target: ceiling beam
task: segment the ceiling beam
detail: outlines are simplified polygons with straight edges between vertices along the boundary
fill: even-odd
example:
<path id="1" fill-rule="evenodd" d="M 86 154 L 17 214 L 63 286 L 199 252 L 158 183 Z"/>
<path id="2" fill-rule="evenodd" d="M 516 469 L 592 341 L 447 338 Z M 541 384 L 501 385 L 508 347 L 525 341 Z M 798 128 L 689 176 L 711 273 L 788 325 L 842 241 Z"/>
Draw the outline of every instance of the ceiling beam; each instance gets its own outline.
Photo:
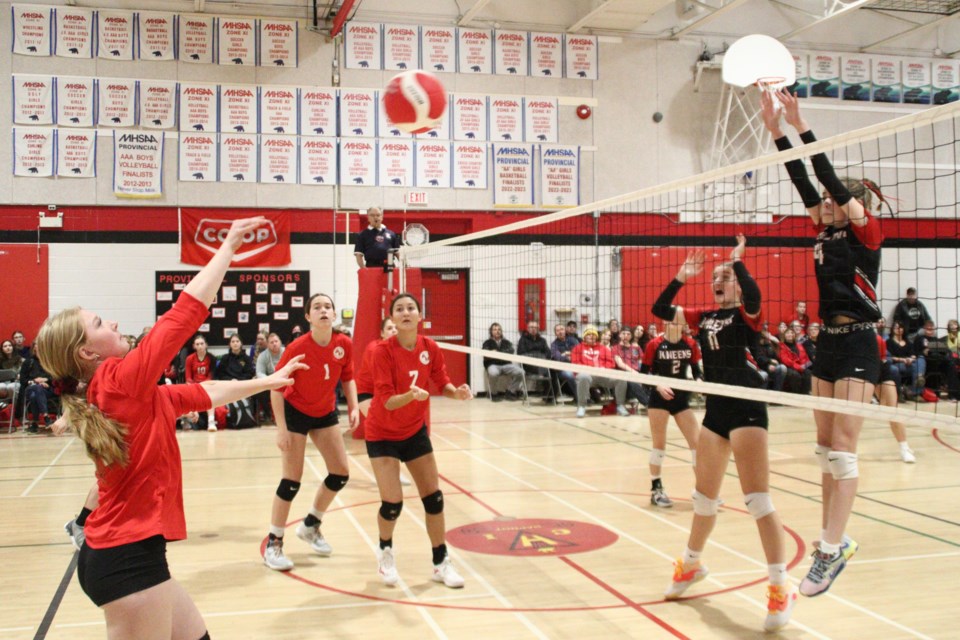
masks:
<path id="1" fill-rule="evenodd" d="M 921 32 L 938 27 L 960 16 L 960 12 L 950 15 L 941 17 L 928 23 L 916 26 L 884 39 L 874 42 L 859 49 L 863 52 L 869 52 L 881 47 L 893 41 Z"/>
<path id="2" fill-rule="evenodd" d="M 784 42 L 792 38 L 797 35 L 843 15 L 851 11 L 853 11 L 872 2 L 874 0 L 857 0 L 848 4 L 844 4 L 841 2 L 834 2 L 834 6 L 829 9 L 825 15 L 811 23 L 796 29 L 786 34 L 779 36 L 777 39 Z M 839 3 L 840 7 L 836 8 Z"/>
<path id="3" fill-rule="evenodd" d="M 750 0 L 730 0 L 720 7 L 713 10 L 713 12 L 693 22 L 673 33 L 670 37 L 672 39 L 678 39 L 688 33 L 710 22 L 737 7 L 749 1 Z"/>
<path id="4" fill-rule="evenodd" d="M 462 17 L 457 23 L 458 26 L 464 26 L 471 22 L 476 15 L 491 1 L 489 0 L 478 0 Z"/>
<path id="5" fill-rule="evenodd" d="M 613 2 L 613 0 L 602 0 L 601 2 L 585 15 L 569 27 L 567 29 L 567 33 L 573 33 L 580 30 L 588 22 L 595 17 L 605 12 Z"/>

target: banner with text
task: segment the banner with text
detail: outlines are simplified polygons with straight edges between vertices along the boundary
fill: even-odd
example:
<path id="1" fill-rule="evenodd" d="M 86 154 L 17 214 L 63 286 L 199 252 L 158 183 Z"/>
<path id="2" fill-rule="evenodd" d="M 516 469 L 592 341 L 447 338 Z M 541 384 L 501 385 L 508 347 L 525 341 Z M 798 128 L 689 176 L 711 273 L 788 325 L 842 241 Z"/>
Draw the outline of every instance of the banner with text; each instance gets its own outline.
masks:
<path id="1" fill-rule="evenodd" d="M 14 150 L 14 175 L 26 177 L 51 177 L 54 172 L 54 144 L 55 132 L 54 128 L 30 127 L 30 128 L 13 128 Z"/>
<path id="2" fill-rule="evenodd" d="M 383 57 L 384 61 L 383 68 L 390 70 L 410 70 L 420 68 L 419 27 L 414 25 L 383 24 Z"/>
<path id="3" fill-rule="evenodd" d="M 114 166 L 113 189 L 115 196 L 122 198 L 157 198 L 162 197 L 164 137 L 163 132 L 118 132 L 114 137 Z"/>
<path id="4" fill-rule="evenodd" d="M 149 129 L 171 129 L 176 127 L 176 109 L 178 89 L 178 84 L 174 81 L 141 80 L 138 84 L 138 109 L 140 126 Z"/>
<path id="5" fill-rule="evenodd" d="M 456 72 L 457 30 L 451 27 L 424 26 L 421 30 L 421 43 L 422 69 L 433 72 Z"/>
<path id="6" fill-rule="evenodd" d="M 931 65 L 929 61 L 917 61 L 905 60 L 903 64 L 903 74 L 904 102 L 908 104 L 930 104 L 932 95 L 931 74 Z"/>
<path id="7" fill-rule="evenodd" d="M 487 128 L 489 116 L 487 96 L 476 94 L 451 94 L 448 111 L 453 122 L 453 139 L 458 140 L 488 140 Z"/>
<path id="8" fill-rule="evenodd" d="M 450 188 L 452 171 L 451 166 L 452 153 L 450 142 L 424 141 L 417 141 L 416 146 L 416 186 L 423 188 Z"/>
<path id="9" fill-rule="evenodd" d="M 533 144 L 509 144 L 505 145 L 495 144 L 493 148 L 494 158 L 494 206 L 501 207 L 529 207 L 534 205 Z"/>
<path id="10" fill-rule="evenodd" d="M 562 62 L 563 56 L 563 50 L 562 35 L 554 33 L 542 33 L 530 32 L 530 52 L 531 76 L 542 77 L 561 77 L 563 70 Z"/>
<path id="11" fill-rule="evenodd" d="M 489 139 L 493 141 L 519 141 L 523 139 L 524 130 L 523 125 L 523 102 L 521 98 L 515 97 L 494 96 L 490 100 L 490 134 Z"/>
<path id="12" fill-rule="evenodd" d="M 67 178 L 96 178 L 96 159 L 97 139 L 96 130 L 90 129 L 80 130 L 58 130 L 56 137 L 57 176 Z"/>
<path id="13" fill-rule="evenodd" d="M 74 7 L 63 6 L 57 9 L 57 28 L 55 42 L 55 54 L 60 57 L 75 58 L 93 58 L 93 41 L 95 17 L 95 11 Z"/>
<path id="14" fill-rule="evenodd" d="M 378 92 L 370 90 L 348 89 L 341 89 L 340 94 L 340 137 L 374 137 L 376 133 L 376 117 L 378 102 Z"/>
<path id="15" fill-rule="evenodd" d="M 488 152 L 486 144 L 482 142 L 453 142 L 453 187 L 460 189 L 486 189 L 488 182 Z"/>
<path id="16" fill-rule="evenodd" d="M 96 81 L 92 78 L 62 77 L 56 79 L 56 89 L 58 98 L 56 102 L 56 121 L 62 127 L 91 127 L 95 126 Z"/>
<path id="17" fill-rule="evenodd" d="M 256 182 L 258 178 L 259 151 L 257 138 L 255 134 L 225 134 L 220 134 L 220 181 L 225 182 Z"/>
<path id="18" fill-rule="evenodd" d="M 376 186 L 376 148 L 372 140 L 340 140 L 339 171 L 341 185 L 358 186 Z"/>
<path id="19" fill-rule="evenodd" d="M 183 208 L 179 211 L 180 223 L 180 261 L 187 264 L 206 265 L 219 249 L 230 227 L 235 220 L 250 217 L 248 211 L 234 212 L 215 210 Z M 230 263 L 230 267 L 265 266 L 283 266 L 291 263 L 290 246 L 291 215 L 286 211 L 261 210 L 257 212 L 267 220 L 243 238 L 241 246 Z M 220 302 L 228 301 L 227 294 L 220 296 Z"/>
<path id="20" fill-rule="evenodd" d="M 262 135 L 260 139 L 260 183 L 287 184 L 296 184 L 298 180 L 297 166 L 299 154 L 296 136 Z"/>
<path id="21" fill-rule="evenodd" d="M 580 204 L 579 183 L 580 161 L 580 148 L 576 146 L 568 146 L 556 147 L 540 146 L 541 203 L 543 207 L 554 208 L 563 208 L 576 206 Z"/>
<path id="22" fill-rule="evenodd" d="M 174 37 L 175 29 L 175 14 L 155 12 L 138 12 L 137 17 L 138 31 L 139 35 L 138 44 L 138 58 L 149 60 L 175 60 L 175 41 Z"/>
<path id="23" fill-rule="evenodd" d="M 186 182 L 214 182 L 218 180 L 218 149 L 216 133 L 186 133 L 180 136 L 178 148 L 179 152 L 178 165 L 179 180 Z"/>
<path id="24" fill-rule="evenodd" d="M 414 146 L 413 140 L 402 140 L 380 139 L 378 143 L 378 150 L 379 184 L 385 186 L 406 187 L 413 186 Z"/>
<path id="25" fill-rule="evenodd" d="M 99 103 L 98 123 L 113 128 L 131 127 L 135 125 L 136 103 L 136 80 L 115 78 L 109 79 L 105 78 L 97 81 L 99 92 Z"/>
<path id="26" fill-rule="evenodd" d="M 298 67 L 298 22 L 294 20 L 283 20 L 263 17 L 260 21 L 260 62 L 263 66 L 286 67 Z"/>
<path id="27" fill-rule="evenodd" d="M 381 69 L 382 52 L 381 47 L 382 36 L 380 24 L 372 23 L 350 22 L 344 32 L 345 62 L 345 67 L 349 69 Z"/>
<path id="28" fill-rule="evenodd" d="M 127 11 L 115 11 L 99 10 L 97 21 L 98 36 L 97 41 L 97 57 L 116 60 L 134 60 L 134 13 Z"/>
<path id="29" fill-rule="evenodd" d="M 216 131 L 218 114 L 218 85 L 181 82 L 179 96 L 179 118 L 181 131 Z"/>
<path id="30" fill-rule="evenodd" d="M 336 116 L 337 112 L 336 89 L 330 88 L 305 88 L 300 88 L 300 134 L 304 136 L 336 136 Z"/>
<path id="31" fill-rule="evenodd" d="M 554 98 L 534 97 L 524 99 L 524 109 L 525 113 L 524 122 L 525 127 L 523 140 L 530 141 L 556 143 L 559 137 L 558 114 L 558 100 Z"/>
<path id="32" fill-rule="evenodd" d="M 492 31 L 483 29 L 466 29 L 460 28 L 458 32 L 458 73 L 489 74 L 493 71 L 493 58 Z"/>
<path id="33" fill-rule="evenodd" d="M 220 85 L 220 113 L 219 122 L 221 131 L 241 133 L 256 133 L 258 129 L 258 101 L 259 87 L 251 85 L 225 85 Z"/>
<path id="34" fill-rule="evenodd" d="M 494 68 L 496 73 L 500 75 L 527 75 L 529 70 L 529 33 L 524 31 L 514 31 L 496 30 L 495 35 L 495 61 Z"/>
<path id="35" fill-rule="evenodd" d="M 54 123 L 54 108 L 55 80 L 52 76 L 22 75 L 13 75 L 13 123 L 20 124 L 41 125 Z"/>
<path id="36" fill-rule="evenodd" d="M 179 29 L 178 34 L 178 59 L 183 62 L 202 63 L 211 63 L 215 62 L 214 36 L 215 32 L 215 17 L 202 15 L 179 15 L 178 20 Z"/>
<path id="37" fill-rule="evenodd" d="M 573 34 L 565 34 L 564 38 L 565 50 L 565 76 L 569 78 L 578 78 L 592 80 L 597 80 L 599 75 L 598 46 L 598 40 L 597 36 Z"/>
<path id="38" fill-rule="evenodd" d="M 298 119 L 298 90 L 293 87 L 266 86 L 261 88 L 260 105 L 260 131 L 265 133 L 292 134 L 297 133 Z"/>
<path id="39" fill-rule="evenodd" d="M 300 184 L 321 185 L 336 185 L 337 173 L 337 167 L 336 138 L 317 138 L 300 138 Z"/>
<path id="40" fill-rule="evenodd" d="M 53 8 L 33 5 L 12 5 L 12 20 L 13 34 L 12 53 L 31 56 L 50 56 L 52 52 Z"/>
<path id="41" fill-rule="evenodd" d="M 254 66 L 256 62 L 256 45 L 257 35 L 256 20 L 252 18 L 228 17 L 217 18 L 218 34 L 218 64 L 231 66 L 238 65 Z"/>

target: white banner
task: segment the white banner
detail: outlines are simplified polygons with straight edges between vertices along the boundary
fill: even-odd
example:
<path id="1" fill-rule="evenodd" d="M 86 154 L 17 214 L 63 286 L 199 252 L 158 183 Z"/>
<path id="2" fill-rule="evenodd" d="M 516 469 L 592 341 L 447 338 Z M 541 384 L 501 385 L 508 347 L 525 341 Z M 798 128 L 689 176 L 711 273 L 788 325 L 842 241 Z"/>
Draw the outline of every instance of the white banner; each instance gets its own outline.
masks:
<path id="1" fill-rule="evenodd" d="M 116 78 L 104 78 L 97 81 L 99 92 L 99 106 L 98 125 L 106 127 L 114 128 L 125 127 L 131 127 L 135 125 L 136 103 L 136 80 Z"/>
<path id="2" fill-rule="evenodd" d="M 179 29 L 178 34 L 178 57 L 180 61 L 198 63 L 211 63 L 215 61 L 214 37 L 215 29 L 215 20 L 214 16 L 198 15 L 179 15 L 178 20 Z"/>
<path id="3" fill-rule="evenodd" d="M 580 201 L 579 186 L 580 148 L 576 146 L 551 147 L 540 146 L 540 157 L 541 197 L 542 206 L 550 208 L 561 208 L 577 206 Z"/>
<path id="4" fill-rule="evenodd" d="M 458 73 L 492 74 L 493 49 L 492 42 L 492 31 L 483 29 L 469 29 L 459 28 L 458 33 Z"/>
<path id="5" fill-rule="evenodd" d="M 809 59 L 806 53 L 793 54 L 795 66 L 795 75 L 796 83 L 788 89 L 799 98 L 805 98 L 809 96 L 810 75 L 809 70 Z"/>
<path id="6" fill-rule="evenodd" d="M 427 139 L 438 139 L 449 140 L 451 137 L 451 130 L 449 117 L 449 107 L 437 120 L 435 127 L 423 133 L 414 134 L 414 138 Z M 447 97 L 449 106 L 450 97 L 448 93 Z"/>
<path id="7" fill-rule="evenodd" d="M 871 60 L 869 56 L 857 54 L 841 56 L 841 95 L 843 100 L 858 101 L 866 101 L 870 100 L 871 84 Z"/>
<path id="8" fill-rule="evenodd" d="M 162 196 L 163 176 L 164 133 L 160 132 L 118 132 L 114 136 L 114 171 L 113 188 L 115 196 L 123 198 L 158 198 Z"/>
<path id="9" fill-rule="evenodd" d="M 95 15 L 94 10 L 66 6 L 62 6 L 57 9 L 55 52 L 57 56 L 72 58 L 93 58 L 93 42 Z"/>
<path id="10" fill-rule="evenodd" d="M 285 183 L 296 184 L 298 180 L 297 164 L 299 155 L 299 150 L 297 144 L 298 139 L 294 136 L 262 135 L 260 139 L 260 183 Z"/>
<path id="11" fill-rule="evenodd" d="M 341 89 L 339 106 L 340 116 L 340 137 L 374 137 L 376 133 L 377 92 L 371 90 Z"/>
<path id="12" fill-rule="evenodd" d="M 810 97 L 831 97 L 835 98 L 839 96 L 840 72 L 840 56 L 823 53 L 818 53 L 810 55 Z"/>
<path id="13" fill-rule="evenodd" d="M 938 60 L 933 63 L 933 73 L 932 77 L 933 93 L 932 99 L 933 103 L 938 105 L 953 102 L 958 100 L 958 92 L 960 92 L 960 62 L 949 60 Z"/>
<path id="14" fill-rule="evenodd" d="M 337 112 L 336 89 L 330 88 L 311 88 L 300 88 L 300 134 L 304 136 L 336 136 L 336 118 Z"/>
<path id="15" fill-rule="evenodd" d="M 535 98 L 524 98 L 524 140 L 529 141 L 556 143 L 558 139 L 558 102 L 556 98 L 535 97 Z"/>
<path id="16" fill-rule="evenodd" d="M 490 141 L 518 141 L 523 139 L 523 104 L 521 98 L 497 96 L 490 98 Z"/>
<path id="17" fill-rule="evenodd" d="M 60 77 L 55 79 L 57 95 L 56 108 L 56 120 L 60 127 L 95 127 L 95 113 L 96 83 L 94 78 Z"/>
<path id="18" fill-rule="evenodd" d="M 180 131 L 217 131 L 218 115 L 218 86 L 214 84 L 188 83 L 182 82 L 180 85 L 179 104 Z"/>
<path id="19" fill-rule="evenodd" d="M 51 56 L 52 49 L 53 10 L 49 7 L 30 5 L 12 5 L 13 36 L 12 51 L 16 54 L 35 56 Z"/>
<path id="20" fill-rule="evenodd" d="M 416 143 L 416 187 L 450 188 L 452 171 L 451 164 L 452 157 L 451 144 L 447 142 L 420 141 Z"/>
<path id="21" fill-rule="evenodd" d="M 879 57 L 873 59 L 872 72 L 872 93 L 871 98 L 874 102 L 897 103 L 901 102 L 902 90 L 901 63 L 899 59 Z"/>
<path id="22" fill-rule="evenodd" d="M 98 36 L 97 41 L 97 56 L 103 58 L 117 60 L 133 60 L 134 55 L 134 13 L 127 11 L 117 11 L 99 10 L 97 21 Z"/>
<path id="23" fill-rule="evenodd" d="M 256 182 L 258 178 L 258 143 L 256 134 L 229 134 L 225 133 L 220 135 L 220 181 L 225 182 Z"/>
<path id="24" fill-rule="evenodd" d="M 25 75 L 13 75 L 13 103 L 14 107 L 13 120 L 14 124 L 30 124 L 41 125 L 54 123 L 54 109 L 55 79 L 51 76 Z"/>
<path id="25" fill-rule="evenodd" d="M 376 186 L 376 149 L 372 140 L 341 140 L 340 144 L 339 165 L 339 172 L 341 185 L 358 186 Z"/>
<path id="26" fill-rule="evenodd" d="M 453 188 L 486 189 L 488 180 L 488 154 L 486 144 L 481 142 L 453 142 Z"/>
<path id="27" fill-rule="evenodd" d="M 565 44 L 565 77 L 597 80 L 599 67 L 598 56 L 598 36 L 565 34 L 564 38 Z"/>
<path id="28" fill-rule="evenodd" d="M 258 99 L 259 87 L 252 85 L 220 85 L 220 130 L 225 132 L 246 133 L 256 133 L 258 125 Z"/>
<path id="29" fill-rule="evenodd" d="M 412 140 L 399 140 L 379 139 L 378 144 L 378 166 L 379 184 L 385 186 L 406 187 L 413 186 L 414 144 Z"/>
<path id="30" fill-rule="evenodd" d="M 145 60 L 175 60 L 175 45 L 174 32 L 175 15 L 171 13 L 147 12 L 139 12 L 137 15 L 139 36 L 138 41 L 138 58 Z"/>
<path id="31" fill-rule="evenodd" d="M 179 180 L 186 182 L 214 182 L 218 180 L 218 156 L 217 133 L 185 133 L 179 137 L 179 153 L 178 166 Z"/>
<path id="32" fill-rule="evenodd" d="M 493 146 L 494 156 L 494 205 L 504 207 L 528 207 L 534 205 L 533 149 L 533 145 L 525 144 L 500 145 L 496 144 Z"/>
<path id="33" fill-rule="evenodd" d="M 139 123 L 142 128 L 155 129 L 171 129 L 176 127 L 177 83 L 173 81 L 141 80 L 138 84 L 138 103 Z"/>
<path id="34" fill-rule="evenodd" d="M 407 70 L 420 68 L 419 27 L 414 25 L 383 24 L 383 57 L 384 61 L 383 68 L 390 70 Z"/>
<path id="35" fill-rule="evenodd" d="M 921 61 L 905 60 L 903 66 L 904 102 L 910 104 L 930 104 L 932 95 L 931 88 L 932 84 L 931 65 L 930 61 Z"/>
<path id="36" fill-rule="evenodd" d="M 263 17 L 260 21 L 260 64 L 264 66 L 285 67 L 298 67 L 298 22 L 294 20 L 283 20 Z"/>
<path id="37" fill-rule="evenodd" d="M 298 110 L 297 89 L 293 87 L 280 87 L 272 86 L 262 86 L 260 100 L 260 131 L 266 133 L 289 134 L 297 134 Z"/>
<path id="38" fill-rule="evenodd" d="M 494 48 L 495 56 L 495 72 L 500 75 L 528 75 L 529 67 L 529 33 L 524 31 L 512 31 L 496 30 L 495 35 Z"/>
<path id="39" fill-rule="evenodd" d="M 228 17 L 221 17 L 217 19 L 218 31 L 218 64 L 223 65 L 239 65 L 254 66 L 256 62 L 256 42 L 257 38 L 256 19 L 250 18 Z"/>
<path id="40" fill-rule="evenodd" d="M 457 30 L 453 27 L 424 26 L 421 30 L 421 43 L 422 69 L 433 72 L 456 72 Z"/>
<path id="41" fill-rule="evenodd" d="M 302 138 L 300 142 L 300 184 L 320 185 L 321 184 L 332 185 L 336 184 L 337 155 L 335 138 Z"/>
<path id="42" fill-rule="evenodd" d="M 344 31 L 345 61 L 345 68 L 352 69 L 381 69 L 382 52 L 381 48 L 382 32 L 382 25 L 373 23 L 350 22 Z"/>
<path id="43" fill-rule="evenodd" d="M 450 113 L 453 121 L 453 138 L 457 140 L 488 140 L 487 126 L 489 117 L 488 106 L 488 99 L 485 95 L 473 94 L 453 94 L 449 103 L 448 113 Z"/>
<path id="44" fill-rule="evenodd" d="M 14 175 L 28 177 L 51 177 L 54 172 L 54 146 L 55 130 L 51 128 L 31 127 L 29 128 L 13 128 L 14 150 Z"/>
<path id="45" fill-rule="evenodd" d="M 554 33 L 532 33 L 530 35 L 530 59 L 531 71 L 530 75 L 540 77 L 560 77 L 563 71 L 562 60 L 563 48 L 562 35 Z"/>
<path id="46" fill-rule="evenodd" d="M 57 176 L 67 178 L 96 178 L 96 157 L 97 139 L 96 130 L 88 129 L 86 130 L 59 130 L 56 135 L 57 161 Z"/>

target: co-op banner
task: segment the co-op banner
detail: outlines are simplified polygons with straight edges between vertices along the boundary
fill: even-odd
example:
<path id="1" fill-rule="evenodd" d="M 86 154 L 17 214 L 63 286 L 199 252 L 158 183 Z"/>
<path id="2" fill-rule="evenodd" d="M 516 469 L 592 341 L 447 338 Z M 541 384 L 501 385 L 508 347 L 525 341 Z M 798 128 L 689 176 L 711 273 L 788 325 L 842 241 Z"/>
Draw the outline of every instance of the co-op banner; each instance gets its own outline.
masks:
<path id="1" fill-rule="evenodd" d="M 212 209 L 199 209 L 181 208 L 180 213 L 180 234 L 181 262 L 189 264 L 206 265 L 219 248 L 233 221 L 251 216 L 250 212 L 229 212 Z M 244 237 L 242 246 L 235 254 L 230 267 L 283 266 L 291 263 L 290 242 L 290 213 L 281 211 L 257 212 L 268 220 Z"/>

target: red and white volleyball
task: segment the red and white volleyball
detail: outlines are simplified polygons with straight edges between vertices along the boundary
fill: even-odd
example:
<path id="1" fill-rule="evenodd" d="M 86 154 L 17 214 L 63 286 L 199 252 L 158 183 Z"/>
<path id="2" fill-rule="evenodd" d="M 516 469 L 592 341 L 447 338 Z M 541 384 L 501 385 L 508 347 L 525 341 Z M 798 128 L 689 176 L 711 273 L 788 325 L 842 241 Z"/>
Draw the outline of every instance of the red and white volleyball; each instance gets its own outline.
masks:
<path id="1" fill-rule="evenodd" d="M 383 102 L 387 118 L 391 124 L 408 133 L 424 133 L 435 128 L 446 110 L 447 100 L 445 88 L 438 78 L 431 73 L 420 70 L 409 70 L 401 73 L 393 77 L 384 91 Z"/>

